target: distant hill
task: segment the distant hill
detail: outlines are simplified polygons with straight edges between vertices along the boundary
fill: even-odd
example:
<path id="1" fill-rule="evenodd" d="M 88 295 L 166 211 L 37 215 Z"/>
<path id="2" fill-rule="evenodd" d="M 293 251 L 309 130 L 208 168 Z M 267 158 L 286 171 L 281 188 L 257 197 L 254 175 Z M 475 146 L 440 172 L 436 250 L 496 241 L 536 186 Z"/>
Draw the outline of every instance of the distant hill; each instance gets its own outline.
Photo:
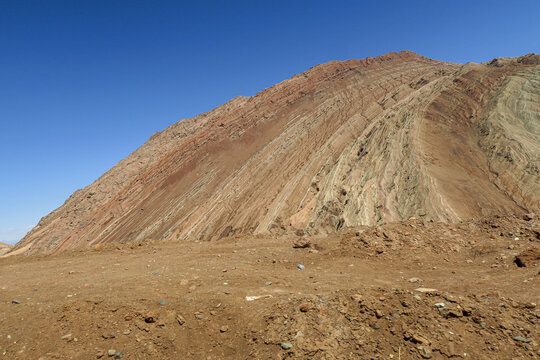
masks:
<path id="1" fill-rule="evenodd" d="M 0 242 L 0 256 L 8 252 L 13 246 L 14 245 L 5 244 L 7 243 Z"/>

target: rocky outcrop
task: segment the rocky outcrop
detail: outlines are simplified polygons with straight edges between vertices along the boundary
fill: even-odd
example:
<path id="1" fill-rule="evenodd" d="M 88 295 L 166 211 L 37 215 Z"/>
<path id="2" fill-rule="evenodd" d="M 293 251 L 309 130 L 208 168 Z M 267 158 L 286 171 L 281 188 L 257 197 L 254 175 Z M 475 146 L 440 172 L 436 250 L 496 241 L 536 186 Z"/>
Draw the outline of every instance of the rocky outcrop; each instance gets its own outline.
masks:
<path id="1" fill-rule="evenodd" d="M 450 64 L 429 59 L 410 52 L 404 51 L 371 58 L 322 64 L 248 98 L 238 97 L 215 109 L 191 119 L 182 120 L 150 138 L 146 143 L 88 187 L 76 192 L 60 207 L 45 217 L 14 249 L 20 253 L 48 252 L 105 242 L 153 239 L 212 240 L 240 233 L 267 233 L 291 231 L 310 234 L 332 232 L 344 227 L 363 224 L 371 225 L 414 217 L 438 221 L 456 221 L 477 216 L 535 211 L 540 206 L 540 56 L 531 54 L 515 59 L 497 59 L 487 64 Z"/>

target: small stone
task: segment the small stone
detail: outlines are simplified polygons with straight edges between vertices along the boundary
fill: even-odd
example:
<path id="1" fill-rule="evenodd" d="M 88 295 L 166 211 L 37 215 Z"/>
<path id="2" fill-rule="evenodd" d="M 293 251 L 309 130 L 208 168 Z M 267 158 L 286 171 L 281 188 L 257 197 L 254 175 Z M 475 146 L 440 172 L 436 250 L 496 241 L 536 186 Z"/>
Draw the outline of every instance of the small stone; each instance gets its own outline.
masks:
<path id="1" fill-rule="evenodd" d="M 104 356 L 104 352 L 101 350 L 97 352 L 96 357 L 98 359 L 102 358 Z"/>
<path id="2" fill-rule="evenodd" d="M 535 214 L 533 213 L 528 213 L 524 215 L 523 214 L 523 219 L 526 221 L 530 221 L 534 219 Z"/>
<path id="3" fill-rule="evenodd" d="M 284 343 L 286 342 L 282 343 L 281 344 L 281 348 L 285 350 L 287 350 L 292 349 L 293 345 L 289 343 Z"/>
<path id="4" fill-rule="evenodd" d="M 272 282 L 270 281 L 268 281 L 264 284 L 268 285 L 272 285 Z"/>
<path id="5" fill-rule="evenodd" d="M 384 315 L 384 313 L 380 310 L 376 310 L 375 313 L 376 317 L 379 318 L 383 317 Z"/>
<path id="6" fill-rule="evenodd" d="M 112 349 L 109 349 L 108 352 L 107 351 L 109 357 L 111 357 L 115 355 L 116 354 L 116 350 Z"/>
<path id="7" fill-rule="evenodd" d="M 293 248 L 307 248 L 311 247 L 311 243 L 310 240 L 304 238 L 300 238 L 293 241 Z"/>
<path id="8" fill-rule="evenodd" d="M 445 303 L 441 302 L 440 302 L 433 305 L 437 308 L 443 308 L 445 307 Z"/>
<path id="9" fill-rule="evenodd" d="M 15 299 L 11 301 L 13 302 L 11 303 L 15 304 L 19 304 L 22 302 L 19 300 Z"/>
<path id="10" fill-rule="evenodd" d="M 180 325 L 184 325 L 186 321 L 183 316 L 179 315 L 178 316 L 177 314 L 176 319 L 179 324 Z"/>
<path id="11" fill-rule="evenodd" d="M 429 288 L 418 288 L 413 290 L 419 292 L 424 293 L 437 293 L 438 291 L 437 289 Z"/>
<path id="12" fill-rule="evenodd" d="M 158 317 L 157 313 L 151 311 L 144 315 L 144 321 L 147 323 L 152 323 L 156 322 L 156 321 Z"/>
<path id="13" fill-rule="evenodd" d="M 164 306 L 166 304 L 166 300 L 162 300 L 159 304 L 159 305 Z"/>
<path id="14" fill-rule="evenodd" d="M 355 294 L 351 296 L 351 299 L 356 302 L 361 302 L 362 300 L 362 296 L 359 294 Z"/>
<path id="15" fill-rule="evenodd" d="M 227 332 L 229 329 L 230 328 L 226 325 L 225 325 L 220 328 L 220 332 L 223 333 Z"/>
<path id="16" fill-rule="evenodd" d="M 408 279 L 408 282 L 413 283 L 419 282 L 422 280 L 420 279 L 415 277 L 411 277 L 413 278 Z"/>
<path id="17" fill-rule="evenodd" d="M 517 336 L 513 337 L 514 340 L 519 342 L 528 343 L 529 343 L 533 340 L 530 338 L 528 338 L 520 336 Z"/>
<path id="18" fill-rule="evenodd" d="M 458 352 L 456 351 L 456 347 L 454 343 L 450 342 L 449 342 L 447 346 L 448 354 L 450 357 L 454 357 L 458 356 Z"/>
<path id="19" fill-rule="evenodd" d="M 114 356 L 115 359 L 119 359 L 123 357 L 123 353 L 121 352 L 117 352 Z"/>
<path id="20" fill-rule="evenodd" d="M 302 304 L 299 309 L 300 309 L 301 312 L 308 312 L 310 308 L 311 307 L 307 304 Z"/>
<path id="21" fill-rule="evenodd" d="M 432 357 L 432 353 L 430 349 L 426 347 L 422 346 L 419 346 L 418 349 L 421 356 L 426 359 L 430 359 Z"/>
<path id="22" fill-rule="evenodd" d="M 61 337 L 62 340 L 69 340 L 67 341 L 71 340 L 72 336 L 72 334 L 70 333 L 68 334 L 67 334 Z"/>
<path id="23" fill-rule="evenodd" d="M 459 318 L 463 316 L 463 310 L 457 309 L 439 309 L 440 313 L 446 318 Z"/>
<path id="24" fill-rule="evenodd" d="M 411 341 L 418 344 L 425 344 L 425 345 L 429 344 L 429 341 L 421 336 L 416 334 L 415 334 L 411 336 Z"/>

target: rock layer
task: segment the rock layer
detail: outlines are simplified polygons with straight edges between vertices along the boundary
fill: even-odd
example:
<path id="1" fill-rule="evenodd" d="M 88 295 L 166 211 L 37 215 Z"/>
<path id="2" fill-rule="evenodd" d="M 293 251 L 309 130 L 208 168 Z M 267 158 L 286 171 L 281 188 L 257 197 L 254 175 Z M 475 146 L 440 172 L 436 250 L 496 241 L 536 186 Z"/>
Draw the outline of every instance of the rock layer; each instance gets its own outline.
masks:
<path id="1" fill-rule="evenodd" d="M 371 58 L 322 64 L 248 98 L 238 97 L 207 113 L 181 121 L 154 135 L 141 147 L 89 186 L 76 192 L 60 207 L 45 217 L 14 249 L 12 253 L 41 253 L 107 242 L 152 239 L 213 240 L 239 233 L 250 234 L 285 232 L 328 233 L 347 226 L 380 224 L 414 217 L 438 221 L 454 221 L 479 216 L 536 211 L 540 204 L 540 56 L 531 54 L 518 58 L 496 59 L 487 64 L 453 64 L 432 60 L 407 51 Z"/>

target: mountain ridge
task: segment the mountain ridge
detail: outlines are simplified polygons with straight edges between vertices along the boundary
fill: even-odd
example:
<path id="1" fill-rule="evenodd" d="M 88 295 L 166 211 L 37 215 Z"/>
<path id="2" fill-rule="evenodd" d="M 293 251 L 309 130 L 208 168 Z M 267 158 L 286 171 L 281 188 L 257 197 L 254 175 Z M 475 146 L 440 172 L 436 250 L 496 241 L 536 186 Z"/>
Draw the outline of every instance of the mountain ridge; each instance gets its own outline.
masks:
<path id="1" fill-rule="evenodd" d="M 455 221 L 474 216 L 525 212 L 538 209 L 539 126 L 538 121 L 540 73 L 538 55 L 530 54 L 517 58 L 499 58 L 483 64 L 452 64 L 429 59 L 408 50 L 360 60 L 334 61 L 319 65 L 249 97 L 239 96 L 212 110 L 178 122 L 151 136 L 149 140 L 87 187 L 72 194 L 63 205 L 46 216 L 13 249 L 10 254 L 50 252 L 105 242 L 155 239 L 213 240 L 239 233 L 329 233 L 346 226 L 404 220 L 413 216 L 438 221 Z"/>

